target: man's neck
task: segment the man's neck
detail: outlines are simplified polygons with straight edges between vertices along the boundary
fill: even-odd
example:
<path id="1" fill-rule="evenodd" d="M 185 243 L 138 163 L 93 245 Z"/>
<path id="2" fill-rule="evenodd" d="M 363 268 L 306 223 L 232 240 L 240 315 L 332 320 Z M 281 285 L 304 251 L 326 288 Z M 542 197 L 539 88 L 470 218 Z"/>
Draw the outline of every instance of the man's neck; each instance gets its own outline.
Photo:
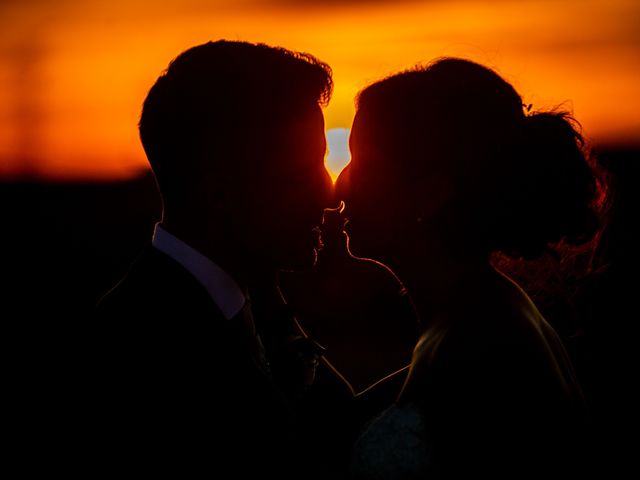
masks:
<path id="1" fill-rule="evenodd" d="M 187 222 L 178 222 L 164 217 L 161 223 L 162 228 L 205 256 L 229 274 L 242 290 L 246 293 L 251 282 L 252 272 L 248 265 L 248 259 L 238 249 L 234 242 L 230 242 L 225 236 L 219 233 L 223 230 L 207 225 L 197 225 Z"/>

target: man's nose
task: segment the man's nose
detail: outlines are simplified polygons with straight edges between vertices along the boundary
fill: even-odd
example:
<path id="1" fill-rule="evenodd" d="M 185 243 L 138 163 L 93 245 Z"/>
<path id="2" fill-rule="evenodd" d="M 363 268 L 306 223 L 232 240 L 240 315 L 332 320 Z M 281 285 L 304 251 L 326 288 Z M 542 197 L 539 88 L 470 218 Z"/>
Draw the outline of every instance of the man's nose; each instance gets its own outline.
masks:
<path id="1" fill-rule="evenodd" d="M 318 200 L 321 205 L 323 209 L 337 205 L 340 201 L 336 201 L 335 194 L 335 190 L 334 186 L 333 181 L 329 173 L 324 168 L 318 180 Z"/>

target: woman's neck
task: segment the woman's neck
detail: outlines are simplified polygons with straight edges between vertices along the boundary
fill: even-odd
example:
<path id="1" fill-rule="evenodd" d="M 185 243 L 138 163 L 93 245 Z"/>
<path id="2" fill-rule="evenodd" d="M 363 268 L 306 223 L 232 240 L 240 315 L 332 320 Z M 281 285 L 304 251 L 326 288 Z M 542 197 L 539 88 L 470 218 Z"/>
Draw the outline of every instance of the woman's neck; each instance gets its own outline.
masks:
<path id="1" fill-rule="evenodd" d="M 493 270 L 489 262 L 488 255 L 477 254 L 461 249 L 455 249 L 446 244 L 430 241 L 412 248 L 406 248 L 402 250 L 394 261 L 389 262 L 391 267 L 397 274 L 409 292 L 421 320 L 425 325 L 429 325 L 430 320 L 439 316 L 450 308 L 453 303 L 460 301 L 461 289 L 478 287 L 488 280 Z"/>

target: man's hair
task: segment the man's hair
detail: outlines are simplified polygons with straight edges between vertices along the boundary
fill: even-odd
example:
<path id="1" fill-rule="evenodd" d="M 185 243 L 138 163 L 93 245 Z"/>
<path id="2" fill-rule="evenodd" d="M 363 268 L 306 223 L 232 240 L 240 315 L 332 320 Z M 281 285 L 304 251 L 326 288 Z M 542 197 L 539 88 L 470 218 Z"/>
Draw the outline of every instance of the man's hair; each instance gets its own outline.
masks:
<path id="1" fill-rule="evenodd" d="M 258 44 L 220 40 L 207 43 L 188 49 L 173 60 L 151 88 L 144 102 L 139 127 L 141 141 L 165 202 L 168 197 L 175 197 L 177 201 L 199 175 L 213 166 L 223 172 L 250 155 L 244 154 L 249 148 L 255 148 L 275 133 L 285 122 L 294 120 L 297 112 L 308 111 L 311 105 L 324 105 L 329 101 L 332 90 L 332 76 L 330 67 L 309 54 Z"/>

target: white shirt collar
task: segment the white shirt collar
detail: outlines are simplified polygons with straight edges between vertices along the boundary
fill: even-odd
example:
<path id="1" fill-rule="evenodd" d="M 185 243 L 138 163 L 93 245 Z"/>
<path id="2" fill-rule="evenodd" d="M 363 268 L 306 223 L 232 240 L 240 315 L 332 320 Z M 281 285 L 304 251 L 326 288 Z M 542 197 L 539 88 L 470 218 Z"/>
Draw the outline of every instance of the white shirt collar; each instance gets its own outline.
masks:
<path id="1" fill-rule="evenodd" d="M 156 224 L 154 231 L 152 242 L 153 247 L 167 255 L 179 263 L 187 270 L 202 284 L 225 317 L 231 320 L 242 308 L 246 301 L 246 296 L 238 285 L 229 274 L 208 258 L 187 244 L 164 229 L 160 224 Z"/>

